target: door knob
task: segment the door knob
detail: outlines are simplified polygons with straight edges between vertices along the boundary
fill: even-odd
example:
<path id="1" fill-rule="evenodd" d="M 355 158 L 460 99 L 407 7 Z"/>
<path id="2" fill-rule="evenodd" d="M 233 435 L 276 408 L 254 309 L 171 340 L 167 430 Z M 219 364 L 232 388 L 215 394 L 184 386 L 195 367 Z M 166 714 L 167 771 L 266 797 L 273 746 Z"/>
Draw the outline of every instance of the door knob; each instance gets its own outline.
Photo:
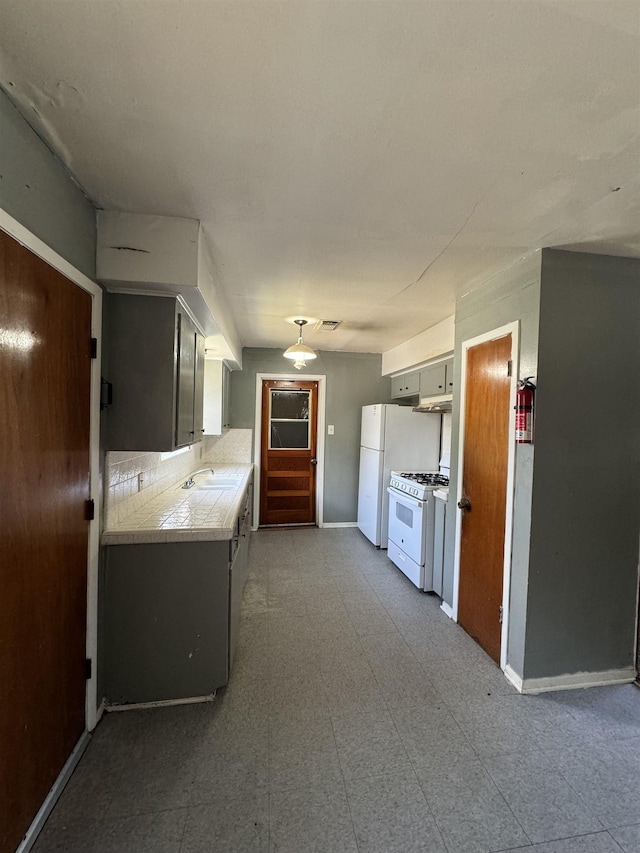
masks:
<path id="1" fill-rule="evenodd" d="M 471 504 L 469 499 L 465 497 L 463 497 L 458 503 L 458 508 L 462 509 L 463 510 L 470 510 L 471 508 Z"/>
<path id="2" fill-rule="evenodd" d="M 317 465 L 317 458 L 313 457 L 315 458 L 311 458 L 310 462 L 314 465 Z"/>

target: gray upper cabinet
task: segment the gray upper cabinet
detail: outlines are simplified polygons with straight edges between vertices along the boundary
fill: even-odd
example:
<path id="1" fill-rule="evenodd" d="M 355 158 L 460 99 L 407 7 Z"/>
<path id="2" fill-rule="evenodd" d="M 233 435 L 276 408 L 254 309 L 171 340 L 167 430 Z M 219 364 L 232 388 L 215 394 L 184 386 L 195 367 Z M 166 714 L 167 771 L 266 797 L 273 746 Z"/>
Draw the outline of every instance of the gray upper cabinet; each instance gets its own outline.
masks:
<path id="1" fill-rule="evenodd" d="M 179 300 L 173 297 L 149 296 L 113 293 L 108 296 L 108 345 L 105 372 L 113 387 L 113 402 L 107 413 L 107 449 L 127 451 L 169 451 L 202 439 L 202 378 L 204 366 L 204 342 Z"/>
<path id="2" fill-rule="evenodd" d="M 420 372 L 420 397 L 431 397 L 444 395 L 453 393 L 453 359 L 424 368 Z"/>
<path id="3" fill-rule="evenodd" d="M 195 365 L 194 388 L 193 427 L 196 440 L 204 434 L 204 372 L 205 350 L 205 340 L 203 336 L 195 332 Z"/>
<path id="4" fill-rule="evenodd" d="M 414 371 L 391 379 L 391 394 L 392 398 L 399 398 L 417 396 L 420 392 L 420 372 Z"/>
<path id="5" fill-rule="evenodd" d="M 177 326 L 178 348 L 177 371 L 176 434 L 175 443 L 176 447 L 184 446 L 193 440 L 194 430 L 194 423 L 193 414 L 194 410 L 195 388 L 194 382 L 196 354 L 195 339 L 195 328 L 189 317 L 183 313 L 177 312 Z"/>
<path id="6" fill-rule="evenodd" d="M 204 338 L 196 330 L 189 316 L 179 309 L 177 318 L 178 334 L 177 393 L 176 447 L 184 446 L 200 439 L 203 433 L 204 361 Z"/>
<path id="7" fill-rule="evenodd" d="M 454 389 L 454 363 L 452 358 L 445 363 L 446 371 L 445 386 L 447 394 L 452 394 Z"/>

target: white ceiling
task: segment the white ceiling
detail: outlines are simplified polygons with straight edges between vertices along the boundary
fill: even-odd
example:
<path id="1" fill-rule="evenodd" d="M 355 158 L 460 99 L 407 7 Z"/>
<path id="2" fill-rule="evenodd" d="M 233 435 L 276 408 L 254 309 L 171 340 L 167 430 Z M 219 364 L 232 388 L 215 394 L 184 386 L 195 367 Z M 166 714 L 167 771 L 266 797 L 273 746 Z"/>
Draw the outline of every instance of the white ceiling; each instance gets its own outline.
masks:
<path id="1" fill-rule="evenodd" d="M 636 0 L 425 0 L 419 2 L 271 0 L 1 0 L 0 5 L 0 83 L 65 162 L 91 199 L 103 208 L 201 219 L 224 293 L 244 345 L 287 347 L 297 332 L 284 318 L 296 314 L 344 321 L 336 332 L 305 331 L 305 342 L 324 349 L 385 351 L 453 314 L 455 294 L 542 245 L 640 257 L 640 3 Z"/>

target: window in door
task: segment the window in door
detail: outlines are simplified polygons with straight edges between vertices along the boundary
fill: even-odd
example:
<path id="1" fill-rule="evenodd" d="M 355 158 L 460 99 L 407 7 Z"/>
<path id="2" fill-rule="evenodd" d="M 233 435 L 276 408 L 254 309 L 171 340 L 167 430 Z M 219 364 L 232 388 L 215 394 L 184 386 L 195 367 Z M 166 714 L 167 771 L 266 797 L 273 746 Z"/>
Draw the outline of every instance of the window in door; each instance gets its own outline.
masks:
<path id="1" fill-rule="evenodd" d="M 310 449 L 310 442 L 311 391 L 307 390 L 289 390 L 271 389 L 270 393 L 269 430 L 269 449 Z"/>

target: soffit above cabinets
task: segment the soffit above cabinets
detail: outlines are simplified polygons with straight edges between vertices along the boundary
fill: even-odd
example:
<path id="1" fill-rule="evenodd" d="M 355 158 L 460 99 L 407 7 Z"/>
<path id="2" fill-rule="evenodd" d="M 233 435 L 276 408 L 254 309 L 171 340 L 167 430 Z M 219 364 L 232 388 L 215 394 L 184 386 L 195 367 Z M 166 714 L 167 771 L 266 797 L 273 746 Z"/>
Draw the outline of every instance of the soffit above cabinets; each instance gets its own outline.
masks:
<path id="1" fill-rule="evenodd" d="M 220 358 L 224 358 L 233 366 L 241 366 L 241 346 L 237 333 L 223 302 L 216 290 L 208 253 L 200 232 L 200 224 L 197 220 L 105 211 L 97 211 L 96 276 L 110 291 L 119 292 L 180 295 L 207 339 L 207 345 Z"/>
<path id="2" fill-rule="evenodd" d="M 0 85 L 62 160 L 98 208 L 198 220 L 210 253 L 216 297 L 224 300 L 244 345 L 287 348 L 291 340 L 283 316 L 339 317 L 342 325 L 330 336 L 309 329 L 306 340 L 312 348 L 386 352 L 453 315 L 457 292 L 487 278 L 543 245 L 640 257 L 640 131 L 640 30 L 637 0 L 571 0 L 516 2 L 497 0 L 338 2 L 179 2 L 4 0 L 0 5 Z"/>

